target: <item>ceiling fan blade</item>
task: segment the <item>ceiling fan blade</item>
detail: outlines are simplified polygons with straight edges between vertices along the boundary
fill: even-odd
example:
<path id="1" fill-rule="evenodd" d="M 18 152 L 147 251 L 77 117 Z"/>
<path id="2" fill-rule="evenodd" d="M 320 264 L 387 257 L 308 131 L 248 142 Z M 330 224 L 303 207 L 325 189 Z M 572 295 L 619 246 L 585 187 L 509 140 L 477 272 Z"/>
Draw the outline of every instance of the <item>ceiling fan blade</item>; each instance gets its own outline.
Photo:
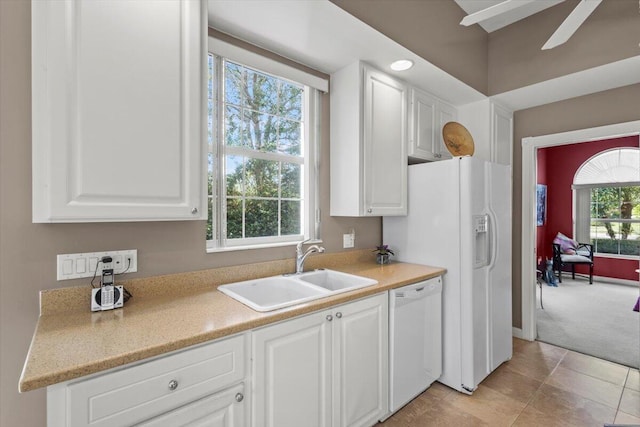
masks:
<path id="1" fill-rule="evenodd" d="M 580 2 L 552 35 L 542 48 L 542 50 L 551 49 L 566 42 L 575 32 L 600 3 L 603 0 L 581 0 Z"/>
<path id="2" fill-rule="evenodd" d="M 468 15 L 460 22 L 460 25 L 469 26 L 489 19 L 500 15 L 510 11 L 527 5 L 528 4 L 533 3 L 537 0 L 506 0 L 495 5 Z"/>

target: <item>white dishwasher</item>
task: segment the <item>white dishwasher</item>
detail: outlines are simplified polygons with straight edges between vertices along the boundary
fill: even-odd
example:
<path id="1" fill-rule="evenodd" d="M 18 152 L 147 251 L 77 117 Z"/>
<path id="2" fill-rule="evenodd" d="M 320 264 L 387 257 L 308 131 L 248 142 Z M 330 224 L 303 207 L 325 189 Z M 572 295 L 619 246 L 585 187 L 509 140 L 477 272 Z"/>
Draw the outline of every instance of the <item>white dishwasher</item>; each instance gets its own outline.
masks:
<path id="1" fill-rule="evenodd" d="M 395 412 L 429 387 L 433 382 L 439 378 L 442 372 L 442 278 L 438 277 L 425 281 L 391 290 L 389 294 L 390 320 L 390 412 Z"/>

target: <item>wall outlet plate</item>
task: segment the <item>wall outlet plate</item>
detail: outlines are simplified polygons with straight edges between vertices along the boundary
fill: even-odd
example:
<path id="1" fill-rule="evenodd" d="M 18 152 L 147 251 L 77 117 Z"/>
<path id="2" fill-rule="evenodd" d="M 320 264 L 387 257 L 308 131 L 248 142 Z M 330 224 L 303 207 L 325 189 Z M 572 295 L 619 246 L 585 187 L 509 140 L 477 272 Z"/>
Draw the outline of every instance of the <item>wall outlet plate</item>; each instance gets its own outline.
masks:
<path id="1" fill-rule="evenodd" d="M 355 245 L 355 233 L 352 233 L 348 234 L 343 234 L 343 248 L 353 248 Z"/>
<path id="2" fill-rule="evenodd" d="M 137 250 L 120 250 L 116 251 L 87 253 L 65 254 L 57 254 L 57 281 L 80 278 L 91 277 L 96 273 L 96 277 L 100 277 L 103 268 L 110 268 L 114 270 L 114 274 L 128 273 L 137 272 Z M 108 265 L 98 265 L 103 256 L 111 256 L 112 262 Z"/>

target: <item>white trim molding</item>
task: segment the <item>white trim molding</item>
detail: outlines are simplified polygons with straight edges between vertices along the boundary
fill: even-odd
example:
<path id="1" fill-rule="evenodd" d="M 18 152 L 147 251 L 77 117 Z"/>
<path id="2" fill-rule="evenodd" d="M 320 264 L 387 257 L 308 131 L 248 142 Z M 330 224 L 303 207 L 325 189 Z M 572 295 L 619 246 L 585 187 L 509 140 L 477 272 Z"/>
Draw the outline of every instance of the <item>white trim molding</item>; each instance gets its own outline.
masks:
<path id="1" fill-rule="evenodd" d="M 208 37 L 208 47 L 210 52 L 248 66 L 257 68 L 262 71 L 281 77 L 288 79 L 297 83 L 309 86 L 328 94 L 329 89 L 329 81 L 325 78 L 320 77 L 283 63 L 250 51 L 213 37 Z"/>
<path id="2" fill-rule="evenodd" d="M 512 335 L 513 337 L 521 339 L 525 339 L 523 335 L 523 332 L 521 328 L 512 327 Z"/>

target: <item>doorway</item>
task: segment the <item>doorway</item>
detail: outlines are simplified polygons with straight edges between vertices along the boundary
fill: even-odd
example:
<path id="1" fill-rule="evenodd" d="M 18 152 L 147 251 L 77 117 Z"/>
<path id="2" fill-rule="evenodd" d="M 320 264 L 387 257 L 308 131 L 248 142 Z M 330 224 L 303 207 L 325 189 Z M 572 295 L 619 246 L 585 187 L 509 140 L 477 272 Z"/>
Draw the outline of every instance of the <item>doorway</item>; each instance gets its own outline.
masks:
<path id="1" fill-rule="evenodd" d="M 522 338 L 532 341 L 537 337 L 536 324 L 536 288 L 535 284 L 536 270 L 536 226 L 537 222 L 536 193 L 537 149 L 545 147 L 550 147 L 617 137 L 640 135 L 640 121 L 622 123 L 535 137 L 530 137 L 522 139 L 522 250 L 521 269 Z"/>

